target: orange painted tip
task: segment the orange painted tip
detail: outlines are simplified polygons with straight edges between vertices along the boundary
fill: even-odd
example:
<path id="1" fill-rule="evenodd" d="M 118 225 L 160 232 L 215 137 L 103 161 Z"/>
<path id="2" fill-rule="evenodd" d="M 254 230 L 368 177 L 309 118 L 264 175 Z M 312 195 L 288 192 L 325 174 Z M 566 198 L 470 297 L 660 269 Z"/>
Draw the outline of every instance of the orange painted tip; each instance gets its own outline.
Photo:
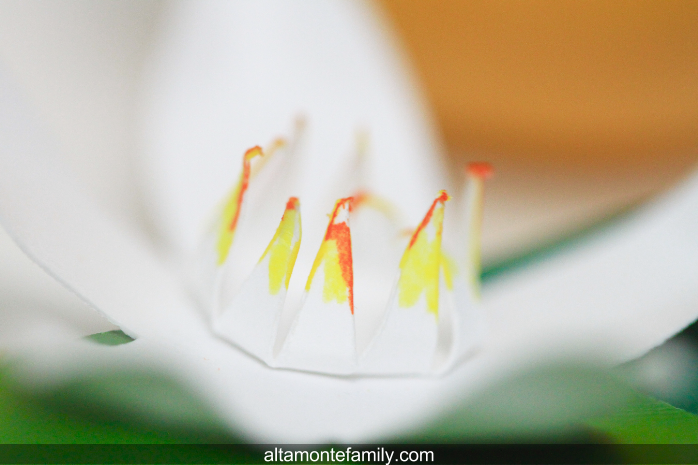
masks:
<path id="1" fill-rule="evenodd" d="M 346 198 L 342 198 L 337 200 L 334 207 L 332 213 L 328 216 L 330 216 L 330 220 L 329 224 L 333 224 L 341 208 L 344 208 L 351 211 L 353 202 L 355 197 L 348 197 Z"/>
<path id="2" fill-rule="evenodd" d="M 259 146 L 254 146 L 246 151 L 244 155 L 244 160 L 247 161 L 251 160 L 254 157 L 260 155 L 258 156 L 263 156 L 264 154 L 262 148 Z"/>
<path id="3" fill-rule="evenodd" d="M 439 192 L 439 196 L 435 199 L 434 204 L 438 202 L 444 203 L 445 202 L 451 199 L 451 198 L 444 189 Z"/>
<path id="4" fill-rule="evenodd" d="M 482 179 L 486 179 L 492 176 L 494 172 L 494 170 L 491 164 L 486 162 L 475 162 L 467 164 L 466 171 L 468 175 L 474 176 Z"/>
<path id="5" fill-rule="evenodd" d="M 299 199 L 296 197 L 290 197 L 288 201 L 287 200 L 286 209 L 289 210 L 297 210 L 299 206 Z"/>
<path id="6" fill-rule="evenodd" d="M 340 208 L 341 207 L 345 208 L 351 211 L 353 205 L 355 200 L 356 199 L 352 196 L 353 197 L 342 198 L 338 200 L 337 199 L 333 213 L 333 218 L 335 217 L 337 213 Z"/>
<path id="7" fill-rule="evenodd" d="M 445 190 L 441 190 L 438 197 L 434 200 L 430 208 L 420 224 L 414 231 L 408 246 L 408 248 L 412 248 L 418 237 L 420 232 L 428 225 L 431 220 L 434 211 L 438 203 L 444 204 L 446 201 L 450 200 L 450 197 Z"/>

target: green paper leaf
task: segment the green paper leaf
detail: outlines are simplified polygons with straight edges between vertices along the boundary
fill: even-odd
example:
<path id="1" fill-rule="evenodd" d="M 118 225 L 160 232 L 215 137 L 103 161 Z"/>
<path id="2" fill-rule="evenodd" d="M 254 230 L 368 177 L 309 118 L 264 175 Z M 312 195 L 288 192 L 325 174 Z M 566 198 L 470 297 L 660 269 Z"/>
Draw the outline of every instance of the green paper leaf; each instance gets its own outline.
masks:
<path id="1" fill-rule="evenodd" d="M 76 377 L 47 389 L 18 383 L 9 366 L 1 366 L 0 371 L 0 443 L 191 443 L 230 442 L 236 440 L 200 400 L 171 379 L 159 374 L 123 371 L 119 372 L 95 372 L 83 377 Z"/>
<path id="2" fill-rule="evenodd" d="M 459 442 L 585 442 L 598 440 L 590 435 L 584 421 L 621 408 L 633 395 L 633 390 L 607 371 L 584 365 L 560 364 L 535 367 L 514 375 L 491 387 L 474 398 L 450 407 L 422 428 L 398 439 L 398 442 L 420 442 L 424 443 Z"/>
<path id="3" fill-rule="evenodd" d="M 92 373 L 86 378 L 78 377 L 47 391 L 32 390 L 18 383 L 8 365 L 0 365 L 0 444 L 218 444 L 240 442 L 223 427 L 200 400 L 168 377 L 153 373 L 132 372 Z M 201 448 L 171 451 L 154 449 L 155 457 L 160 452 L 170 458 L 175 452 L 178 460 L 192 460 L 198 463 L 249 463 L 251 457 L 257 458 L 261 452 L 249 446 L 237 446 L 233 449 L 206 446 Z M 108 453 L 111 463 L 127 462 L 133 459 L 131 450 L 119 448 Z M 170 396 L 168 402 L 154 401 L 156 396 Z M 186 422 L 171 421 L 174 412 L 179 412 L 178 417 Z M 167 416 L 159 407 L 167 406 Z M 56 457 L 60 458 L 61 450 L 56 448 Z M 201 409 L 194 415 L 192 409 Z"/>
<path id="4" fill-rule="evenodd" d="M 608 372 L 593 367 L 574 365 L 552 365 L 526 370 L 492 387 L 475 398 L 451 407 L 445 412 L 435 412 L 434 418 L 408 434 L 395 438 L 383 438 L 387 442 L 571 442 L 608 441 L 620 443 L 689 443 L 698 440 L 698 417 L 634 391 Z M 161 374 L 133 370 L 99 371 L 72 378 L 48 389 L 37 389 L 18 384 L 6 366 L 0 369 L 0 443 L 226 443 L 238 441 L 200 398 L 170 378 Z"/>
<path id="5" fill-rule="evenodd" d="M 641 394 L 636 394 L 626 406 L 613 414 L 588 421 L 588 425 L 596 431 L 605 434 L 613 441 L 618 443 L 639 444 L 689 444 L 698 442 L 698 416 L 672 406 L 666 403 Z"/>
<path id="6" fill-rule="evenodd" d="M 106 332 L 98 333 L 87 336 L 86 339 L 90 340 L 99 344 L 111 346 L 120 345 L 128 343 L 135 340 L 120 330 L 114 330 Z"/>

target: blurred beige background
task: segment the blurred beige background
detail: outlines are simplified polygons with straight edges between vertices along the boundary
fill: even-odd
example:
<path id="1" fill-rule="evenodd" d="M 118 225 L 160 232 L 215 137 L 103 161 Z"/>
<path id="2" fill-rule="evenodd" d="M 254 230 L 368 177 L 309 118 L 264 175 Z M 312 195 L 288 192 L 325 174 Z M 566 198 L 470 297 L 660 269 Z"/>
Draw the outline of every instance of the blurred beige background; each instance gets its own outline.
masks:
<path id="1" fill-rule="evenodd" d="M 698 1 L 584 1 L 380 0 L 400 34 L 435 111 L 441 130 L 454 160 L 487 159 L 494 163 L 499 174 L 489 185 L 485 222 L 484 255 L 492 260 L 559 235 L 667 187 L 692 169 L 698 152 Z"/>

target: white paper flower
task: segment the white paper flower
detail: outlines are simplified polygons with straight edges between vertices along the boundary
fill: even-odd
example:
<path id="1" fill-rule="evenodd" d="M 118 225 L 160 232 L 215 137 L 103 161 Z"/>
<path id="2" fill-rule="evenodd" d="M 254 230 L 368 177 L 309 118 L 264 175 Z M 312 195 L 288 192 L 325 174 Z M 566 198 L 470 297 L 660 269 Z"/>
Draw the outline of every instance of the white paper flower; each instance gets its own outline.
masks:
<path id="1" fill-rule="evenodd" d="M 690 181 L 678 191 L 580 246 L 497 282 L 482 293 L 489 331 L 480 351 L 469 359 L 437 365 L 447 372 L 434 373 L 434 339 L 425 338 L 421 349 L 407 355 L 399 330 L 421 330 L 417 321 L 436 322 L 425 293 L 417 293 L 419 313 L 411 323 L 390 325 L 390 314 L 413 307 L 416 300 L 390 296 L 404 248 L 389 249 L 392 224 L 380 214 L 350 217 L 357 334 L 369 335 L 355 340 L 351 334 L 351 296 L 323 296 L 329 262 L 324 260 L 306 286 L 328 228 L 327 214 L 336 213 L 329 225 L 346 224 L 347 204 L 335 200 L 362 191 L 388 201 L 404 214 L 404 222 L 417 228 L 431 207 L 450 215 L 438 191 L 448 187 L 433 138 L 406 73 L 377 19 L 366 5 L 346 2 L 199 2 L 182 4 L 173 16 L 153 67 L 146 100 L 147 192 L 167 247 L 155 249 L 132 226 L 119 223 L 92 203 L 60 165 L 21 102 L 5 82 L 0 87 L 0 213 L 2 224 L 32 258 L 137 340 L 121 347 L 96 349 L 80 343 L 71 346 L 69 357 L 101 363 L 136 363 L 146 360 L 174 370 L 198 387 L 230 425 L 256 440 L 293 441 L 362 441 L 403 430 L 441 412 L 455 399 L 465 398 L 508 371 L 550 352 L 598 352 L 611 364 L 640 355 L 688 324 L 698 313 L 698 293 L 693 283 L 698 273 L 698 181 Z M 308 119 L 308 134 L 276 153 L 251 181 L 243 203 L 223 224 L 235 224 L 235 236 L 222 241 L 220 230 L 201 245 L 202 229 L 211 210 L 240 175 L 241 153 L 286 131 L 300 112 Z M 289 201 L 288 212 L 302 210 L 302 238 L 295 222 L 289 242 L 301 241 L 286 295 L 271 293 L 266 251 Z M 283 307 L 302 312 L 287 344 L 274 351 L 274 320 Z M 208 257 L 214 274 L 203 282 L 204 305 L 191 295 L 190 276 L 202 276 L 193 257 Z M 370 150 L 358 175 L 352 167 L 357 128 L 370 135 Z M 353 343 L 386 351 L 375 364 L 356 365 Z M 465 229 L 456 221 L 445 227 L 444 243 L 465 245 Z M 241 309 L 275 311 L 237 326 Z M 469 339 L 452 326 L 449 356 L 461 354 L 457 345 Z M 453 292 L 453 315 L 466 310 L 468 297 L 460 298 Z M 397 299 L 397 309 L 388 304 L 388 321 L 380 332 L 382 304 Z M 328 305 L 340 306 L 345 313 L 320 321 Z M 467 296 L 468 260 L 461 260 L 460 275 Z M 438 237 L 438 224 L 424 221 L 430 241 Z M 359 309 L 374 306 L 373 316 L 360 321 Z M 438 299 L 438 315 L 447 315 L 444 293 Z M 443 271 L 436 272 L 439 289 L 448 288 Z M 305 289 L 305 306 L 298 307 Z M 333 336 L 310 341 L 319 334 Z"/>

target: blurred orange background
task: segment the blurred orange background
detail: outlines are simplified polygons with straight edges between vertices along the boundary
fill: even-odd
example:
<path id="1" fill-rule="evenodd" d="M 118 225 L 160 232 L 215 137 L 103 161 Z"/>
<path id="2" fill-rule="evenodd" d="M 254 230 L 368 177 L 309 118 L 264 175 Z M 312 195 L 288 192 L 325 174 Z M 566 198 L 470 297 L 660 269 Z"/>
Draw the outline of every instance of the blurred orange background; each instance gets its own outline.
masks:
<path id="1" fill-rule="evenodd" d="M 698 1 L 539 1 L 381 0 L 381 4 L 400 35 L 428 97 L 453 160 L 457 163 L 480 158 L 494 162 L 498 175 L 490 184 L 486 210 L 484 256 L 492 261 L 563 234 L 671 185 L 692 169 L 698 149 Z"/>

